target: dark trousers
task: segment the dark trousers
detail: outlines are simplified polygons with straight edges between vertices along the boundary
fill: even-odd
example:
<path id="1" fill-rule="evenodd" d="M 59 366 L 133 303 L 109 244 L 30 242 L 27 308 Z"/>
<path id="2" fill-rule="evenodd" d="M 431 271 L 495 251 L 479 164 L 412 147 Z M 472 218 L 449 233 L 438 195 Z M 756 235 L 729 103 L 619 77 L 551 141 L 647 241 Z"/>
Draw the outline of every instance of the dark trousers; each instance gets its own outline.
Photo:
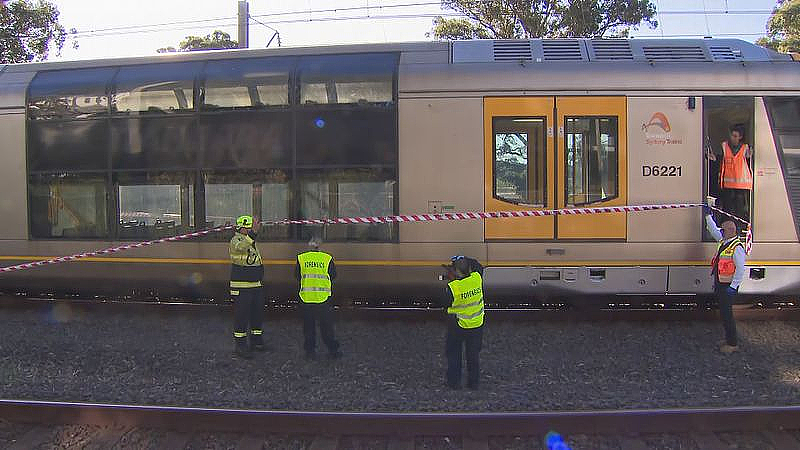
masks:
<path id="1" fill-rule="evenodd" d="M 727 283 L 721 283 L 717 282 L 715 285 L 715 294 L 718 301 L 720 313 L 722 320 L 725 333 L 725 340 L 728 345 L 735 346 L 737 345 L 737 335 L 735 322 L 733 316 L 732 307 L 735 296 L 728 293 L 727 290 L 730 285 Z"/>
<path id="2" fill-rule="evenodd" d="M 250 330 L 255 331 L 254 335 L 259 335 L 262 330 L 262 326 L 265 302 L 263 287 L 258 287 L 254 288 L 231 288 L 234 305 L 234 333 L 246 333 Z M 238 291 L 238 296 L 232 293 Z"/>
<path id="3" fill-rule="evenodd" d="M 750 190 L 744 189 L 722 189 L 721 195 L 722 209 L 730 214 L 731 214 L 745 220 L 749 220 Z M 728 219 L 727 217 L 723 217 L 722 220 Z"/>
<path id="4" fill-rule="evenodd" d="M 479 384 L 480 371 L 479 362 L 479 354 L 482 346 L 483 326 L 471 329 L 464 329 L 459 327 L 456 320 L 449 320 L 446 339 L 446 347 L 445 351 L 448 364 L 446 379 L 447 384 L 452 387 L 457 387 L 461 385 L 462 363 L 462 356 L 466 347 L 466 361 L 468 376 L 468 386 L 472 388 L 477 388 Z"/>
<path id="5" fill-rule="evenodd" d="M 314 354 L 316 346 L 316 325 L 319 324 L 320 332 L 323 341 L 331 354 L 335 353 L 339 348 L 339 342 L 334 338 L 333 315 L 333 308 L 329 301 L 321 303 L 306 303 L 301 301 L 300 307 L 302 312 L 303 321 L 304 349 L 307 354 Z"/>

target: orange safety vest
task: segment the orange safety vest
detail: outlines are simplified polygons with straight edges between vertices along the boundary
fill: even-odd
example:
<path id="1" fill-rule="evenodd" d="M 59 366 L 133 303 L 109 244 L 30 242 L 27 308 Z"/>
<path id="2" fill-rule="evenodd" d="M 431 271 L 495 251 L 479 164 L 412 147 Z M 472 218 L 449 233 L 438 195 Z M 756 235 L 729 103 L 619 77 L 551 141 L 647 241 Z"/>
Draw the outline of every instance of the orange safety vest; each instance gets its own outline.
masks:
<path id="1" fill-rule="evenodd" d="M 712 274 L 716 273 L 719 283 L 731 283 L 736 267 L 733 256 L 737 247 L 741 246 L 744 248 L 741 241 L 737 236 L 728 243 L 720 242 L 717 254 L 712 261 Z"/>
<path id="2" fill-rule="evenodd" d="M 753 180 L 751 172 L 746 159 L 745 154 L 748 148 L 747 144 L 742 144 L 738 153 L 734 154 L 727 141 L 722 142 L 723 152 L 723 161 L 720 165 L 720 187 L 724 189 L 742 189 L 751 190 L 753 186 Z"/>

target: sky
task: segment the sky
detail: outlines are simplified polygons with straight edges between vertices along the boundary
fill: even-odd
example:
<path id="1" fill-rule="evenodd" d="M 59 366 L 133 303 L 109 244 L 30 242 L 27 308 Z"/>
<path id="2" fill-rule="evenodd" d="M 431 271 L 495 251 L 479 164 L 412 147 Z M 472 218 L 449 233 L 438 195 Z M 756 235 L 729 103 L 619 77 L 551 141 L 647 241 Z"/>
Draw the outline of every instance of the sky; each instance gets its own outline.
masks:
<path id="1" fill-rule="evenodd" d="M 66 43 L 60 56 L 51 55 L 51 60 L 86 59 L 154 54 L 159 47 L 176 46 L 187 35 L 206 35 L 217 29 L 229 32 L 234 40 L 237 35 L 237 0 L 51 0 L 61 11 L 60 22 L 68 29 L 74 28 L 79 32 Z M 425 34 L 431 31 L 434 17 L 441 14 L 452 15 L 454 11 L 442 9 L 436 0 L 249 0 L 250 15 L 262 24 L 250 22 L 250 48 L 264 48 L 275 32 L 268 27 L 279 30 L 282 46 L 310 46 L 355 43 L 380 43 L 430 40 Z M 776 0 L 651 0 L 657 5 L 659 27 L 653 30 L 646 26 L 632 33 L 632 37 L 700 37 L 707 35 L 753 41 L 764 35 L 766 23 Z M 77 40 L 78 48 L 73 48 L 72 41 Z M 277 38 L 270 46 L 277 46 Z"/>

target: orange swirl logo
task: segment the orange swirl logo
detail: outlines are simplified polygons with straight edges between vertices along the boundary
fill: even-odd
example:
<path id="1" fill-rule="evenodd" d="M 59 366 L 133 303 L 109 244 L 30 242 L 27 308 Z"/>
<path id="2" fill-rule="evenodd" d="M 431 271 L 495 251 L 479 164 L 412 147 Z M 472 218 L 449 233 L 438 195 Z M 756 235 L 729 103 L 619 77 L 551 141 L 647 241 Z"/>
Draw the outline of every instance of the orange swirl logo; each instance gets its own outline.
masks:
<path id="1" fill-rule="evenodd" d="M 652 127 L 657 127 L 664 131 L 662 132 L 668 133 L 671 131 L 671 127 L 669 121 L 667 117 L 664 113 L 660 112 L 655 112 L 651 117 L 648 123 L 642 125 L 642 131 L 648 131 Z"/>

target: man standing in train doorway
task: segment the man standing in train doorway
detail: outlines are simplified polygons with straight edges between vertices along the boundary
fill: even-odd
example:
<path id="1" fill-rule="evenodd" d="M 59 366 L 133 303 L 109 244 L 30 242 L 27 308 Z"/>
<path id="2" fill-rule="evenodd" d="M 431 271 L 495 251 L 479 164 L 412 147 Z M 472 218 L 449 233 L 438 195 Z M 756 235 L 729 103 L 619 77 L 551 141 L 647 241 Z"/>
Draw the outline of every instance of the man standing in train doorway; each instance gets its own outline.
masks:
<path id="1" fill-rule="evenodd" d="M 262 282 L 264 271 L 262 259 L 255 242 L 257 229 L 252 216 L 244 215 L 237 218 L 235 234 L 230 242 L 229 251 L 231 262 L 230 287 L 231 297 L 234 303 L 234 327 L 235 355 L 241 358 L 248 359 L 252 358 L 251 350 L 264 351 L 262 323 L 264 311 L 264 296 Z"/>
<path id="2" fill-rule="evenodd" d="M 753 187 L 753 179 L 751 170 L 747 162 L 752 156 L 752 149 L 744 142 L 745 134 L 745 127 L 741 123 L 731 127 L 729 139 L 721 143 L 721 153 L 715 153 L 710 150 L 707 156 L 710 160 L 716 161 L 718 156 L 722 156 L 722 162 L 720 163 L 719 180 L 721 191 L 720 196 L 723 210 L 748 222 L 751 218 L 749 213 L 751 192 Z"/>
<path id="3" fill-rule="evenodd" d="M 449 281 L 446 289 L 445 300 L 447 311 L 452 317 L 448 319 L 445 351 L 448 364 L 446 375 L 446 385 L 452 389 L 461 389 L 462 355 L 466 348 L 466 358 L 468 377 L 468 388 L 474 390 L 478 389 L 480 376 L 479 355 L 482 345 L 484 314 L 484 307 L 482 277 L 483 268 L 477 260 L 463 256 L 454 256 L 451 260 L 451 266 L 444 266 L 449 270 L 446 276 Z"/>
<path id="4" fill-rule="evenodd" d="M 745 251 L 744 246 L 739 237 L 735 223 L 731 220 L 722 221 L 722 228 L 718 228 L 711 214 L 711 208 L 705 207 L 707 230 L 719 243 L 717 252 L 712 261 L 712 273 L 715 283 L 715 294 L 717 299 L 725 333 L 725 341 L 719 350 L 727 354 L 738 351 L 736 327 L 733 316 L 732 307 L 740 285 L 745 275 Z"/>
<path id="5" fill-rule="evenodd" d="M 306 358 L 312 360 L 316 358 L 316 327 L 318 322 L 322 339 L 328 349 L 330 357 L 335 359 L 342 356 L 339 342 L 335 339 L 333 323 L 333 307 L 329 299 L 332 293 L 332 282 L 336 277 L 336 270 L 333 258 L 330 254 L 319 250 L 321 239 L 313 236 L 309 242 L 310 250 L 299 254 L 297 260 L 295 275 L 300 284 L 299 295 L 301 301 L 300 306 L 303 318 L 304 347 Z"/>

